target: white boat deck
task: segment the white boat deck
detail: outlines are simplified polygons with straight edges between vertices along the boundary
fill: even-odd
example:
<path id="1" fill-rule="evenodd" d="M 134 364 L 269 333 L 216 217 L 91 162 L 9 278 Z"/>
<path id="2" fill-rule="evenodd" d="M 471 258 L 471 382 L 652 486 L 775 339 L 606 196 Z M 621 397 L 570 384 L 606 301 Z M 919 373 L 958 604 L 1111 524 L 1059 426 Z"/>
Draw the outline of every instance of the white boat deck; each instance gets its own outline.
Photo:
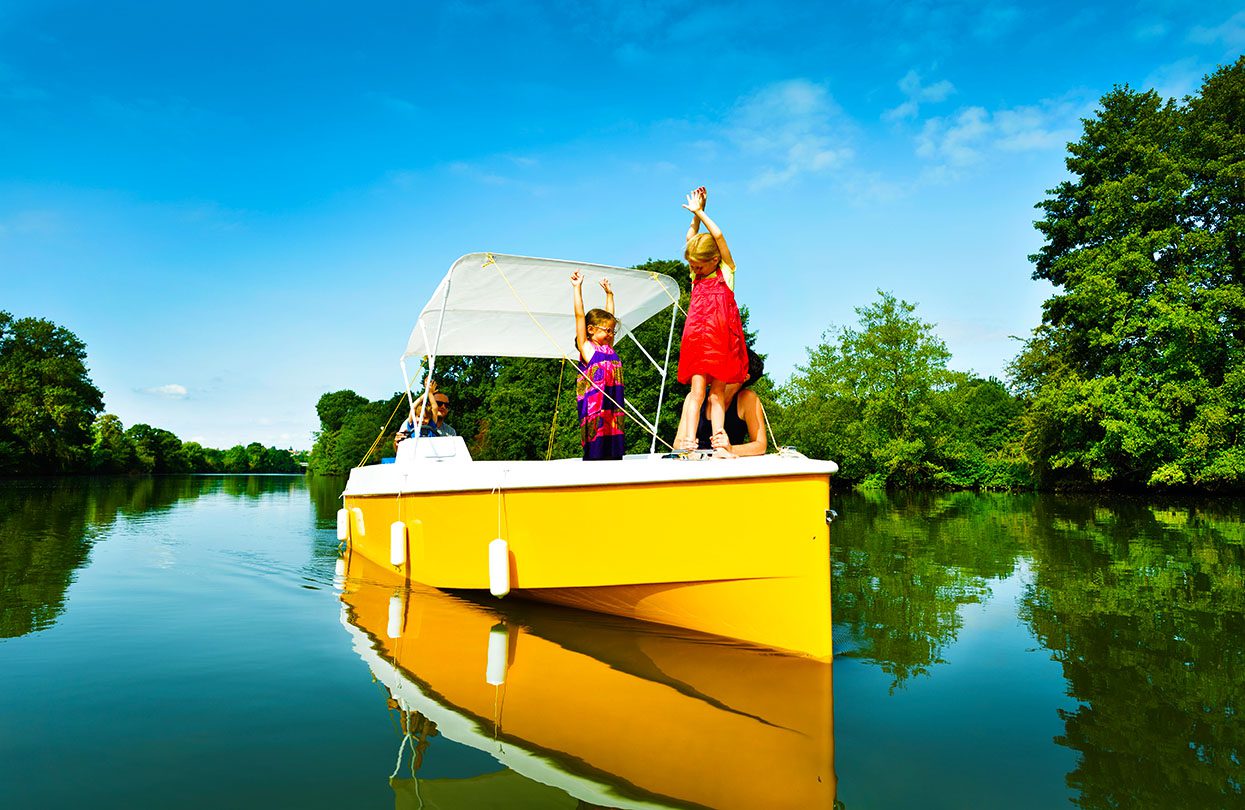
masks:
<path id="1" fill-rule="evenodd" d="M 808 459 L 797 454 L 779 454 L 729 459 L 704 458 L 667 459 L 658 454 L 629 455 L 624 460 L 586 462 L 577 458 L 546 461 L 472 461 L 462 437 L 426 437 L 401 442 L 395 462 L 352 469 L 344 494 L 348 496 L 388 495 L 404 493 L 485 491 L 542 488 L 581 487 L 740 479 L 781 476 L 832 475 L 839 469 L 835 462 Z"/>

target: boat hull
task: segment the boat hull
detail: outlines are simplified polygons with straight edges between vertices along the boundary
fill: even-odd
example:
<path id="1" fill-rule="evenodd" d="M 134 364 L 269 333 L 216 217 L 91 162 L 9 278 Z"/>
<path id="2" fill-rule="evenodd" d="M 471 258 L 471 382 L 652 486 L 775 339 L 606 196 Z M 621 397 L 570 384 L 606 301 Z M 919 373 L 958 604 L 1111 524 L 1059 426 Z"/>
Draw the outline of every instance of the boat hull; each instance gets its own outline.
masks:
<path id="1" fill-rule="evenodd" d="M 412 584 L 408 587 L 381 584 L 390 574 L 352 560 L 342 590 L 343 623 L 355 638 L 355 647 L 403 713 L 403 728 L 434 723 L 437 734 L 488 753 L 540 789 L 540 806 L 585 806 L 558 800 L 562 790 L 590 806 L 638 808 L 675 807 L 830 807 L 835 799 L 830 665 L 677 630 L 513 602 L 493 607 Z M 427 800 L 435 790 L 480 791 L 481 785 L 423 779 L 418 791 Z M 510 784 L 496 806 L 515 806 L 517 784 Z M 463 804 L 483 805 L 478 796 Z"/>
<path id="2" fill-rule="evenodd" d="M 366 494 L 347 491 L 344 503 L 353 516 L 349 541 L 353 550 L 408 580 L 446 589 L 490 589 L 489 544 L 497 538 L 505 540 L 509 559 L 508 584 L 515 596 L 724 635 L 829 661 L 831 655 L 828 503 L 829 475 L 814 472 L 591 484 L 539 485 L 474 491 L 461 489 Z M 400 549 L 393 549 L 392 524 L 402 523 Z"/>

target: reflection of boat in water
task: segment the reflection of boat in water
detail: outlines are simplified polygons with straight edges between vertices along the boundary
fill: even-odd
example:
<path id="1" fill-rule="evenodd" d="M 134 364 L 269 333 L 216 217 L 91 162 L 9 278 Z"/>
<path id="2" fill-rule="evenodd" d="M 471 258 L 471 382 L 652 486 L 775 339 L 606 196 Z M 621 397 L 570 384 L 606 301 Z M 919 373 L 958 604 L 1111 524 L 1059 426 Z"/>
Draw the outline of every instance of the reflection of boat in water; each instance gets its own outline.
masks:
<path id="1" fill-rule="evenodd" d="M 352 469 L 337 532 L 357 552 L 415 581 L 441 588 L 477 589 L 710 632 L 829 660 L 831 655 L 828 507 L 833 462 L 808 459 L 790 450 L 752 458 L 690 462 L 663 458 L 656 451 L 613 462 L 472 460 L 461 437 L 420 437 L 400 443 L 395 462 Z M 679 292 L 674 279 L 656 273 L 515 256 L 472 254 L 458 260 L 441 281 L 414 328 L 404 357 L 427 357 L 430 372 L 438 355 L 565 358 L 569 340 L 553 338 L 575 333 L 567 279 L 573 269 L 584 271 L 586 292 L 607 274 L 617 293 L 618 343 L 647 319 L 667 309 L 677 305 Z M 629 425 L 648 421 L 634 411 Z"/>
<path id="2" fill-rule="evenodd" d="M 402 740 L 413 758 L 421 755 L 430 728 L 454 742 L 486 752 L 510 770 L 463 780 L 393 780 L 400 806 L 449 807 L 579 806 L 630 807 L 830 807 L 834 799 L 830 664 L 683 630 L 534 604 L 509 603 L 504 610 L 420 585 L 383 584 L 391 575 L 353 554 L 342 594 L 343 622 L 354 638 L 355 649 L 387 689 L 410 735 Z"/>

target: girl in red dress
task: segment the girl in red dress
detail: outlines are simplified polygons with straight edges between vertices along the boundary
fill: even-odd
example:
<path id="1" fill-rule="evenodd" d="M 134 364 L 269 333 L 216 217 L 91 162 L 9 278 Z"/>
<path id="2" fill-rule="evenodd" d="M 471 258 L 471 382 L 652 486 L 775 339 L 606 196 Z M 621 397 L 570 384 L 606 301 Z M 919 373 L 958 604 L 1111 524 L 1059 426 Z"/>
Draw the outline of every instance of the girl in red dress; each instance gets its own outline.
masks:
<path id="1" fill-rule="evenodd" d="M 679 382 L 692 386 L 684 402 L 675 446 L 682 451 L 697 448 L 696 430 L 703 402 L 708 396 L 708 413 L 713 435 L 725 434 L 724 427 L 727 384 L 744 382 L 748 376 L 748 356 L 739 312 L 734 295 L 735 264 L 721 230 L 704 211 L 708 191 L 702 186 L 689 194 L 683 207 L 692 212 L 693 220 L 688 230 L 685 254 L 693 279 L 690 301 L 682 339 L 677 376 Z M 699 233 L 702 222 L 708 233 Z"/>

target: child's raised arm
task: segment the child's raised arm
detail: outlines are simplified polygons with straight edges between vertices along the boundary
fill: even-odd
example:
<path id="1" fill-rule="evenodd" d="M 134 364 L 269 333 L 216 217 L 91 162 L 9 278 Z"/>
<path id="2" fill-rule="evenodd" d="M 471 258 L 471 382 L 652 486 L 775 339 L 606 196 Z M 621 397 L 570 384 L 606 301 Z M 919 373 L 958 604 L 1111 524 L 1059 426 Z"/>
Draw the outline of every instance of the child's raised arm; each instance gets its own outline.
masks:
<path id="1" fill-rule="evenodd" d="M 582 292 L 583 274 L 577 270 L 569 277 L 573 287 L 574 313 L 576 324 L 576 345 L 582 359 L 584 355 L 584 346 L 588 340 L 585 318 L 585 312 Z"/>
<path id="2" fill-rule="evenodd" d="M 608 278 L 604 278 L 599 282 L 606 295 L 606 304 L 605 309 L 609 312 L 612 317 L 615 313 L 615 303 L 614 294 Z"/>
<path id="3" fill-rule="evenodd" d="M 699 232 L 700 224 L 699 218 L 693 213 L 692 221 L 689 227 L 685 240 L 685 242 L 689 241 Z M 702 210 L 707 203 L 707 189 L 703 186 L 697 189 L 692 193 L 700 196 Z"/>
<path id="4" fill-rule="evenodd" d="M 714 239 L 721 258 L 721 263 L 726 265 L 733 269 L 735 265 L 728 246 L 721 230 L 707 214 L 703 209 L 707 198 L 707 191 L 702 187 L 687 195 L 687 202 L 682 206 L 692 212 L 698 223 L 703 223 L 707 231 Z"/>

